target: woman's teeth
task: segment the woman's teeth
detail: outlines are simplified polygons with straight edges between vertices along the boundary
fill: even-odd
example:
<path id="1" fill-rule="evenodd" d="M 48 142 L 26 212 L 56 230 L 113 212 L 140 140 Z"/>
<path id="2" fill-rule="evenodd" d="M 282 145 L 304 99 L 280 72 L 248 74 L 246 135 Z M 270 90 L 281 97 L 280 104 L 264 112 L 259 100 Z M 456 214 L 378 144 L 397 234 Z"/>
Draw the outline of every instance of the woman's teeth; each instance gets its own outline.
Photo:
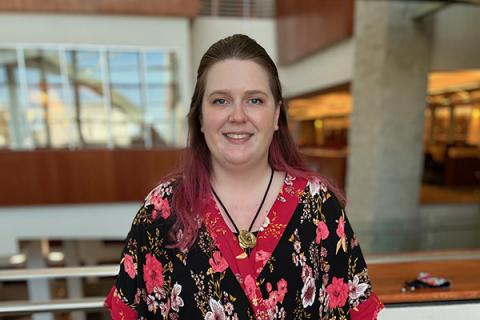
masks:
<path id="1" fill-rule="evenodd" d="M 229 138 L 234 139 L 244 139 L 250 136 L 250 134 L 242 134 L 232 133 L 228 133 L 225 135 Z"/>

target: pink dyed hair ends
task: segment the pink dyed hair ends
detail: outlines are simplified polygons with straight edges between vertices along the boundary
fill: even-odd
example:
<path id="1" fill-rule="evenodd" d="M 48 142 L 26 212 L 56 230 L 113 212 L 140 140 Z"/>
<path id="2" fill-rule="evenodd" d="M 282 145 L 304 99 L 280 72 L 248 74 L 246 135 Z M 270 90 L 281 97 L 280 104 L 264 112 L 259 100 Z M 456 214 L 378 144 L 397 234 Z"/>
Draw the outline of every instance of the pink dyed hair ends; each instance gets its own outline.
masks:
<path id="1" fill-rule="evenodd" d="M 181 164 L 178 170 L 164 179 L 173 178 L 177 181 L 172 202 L 175 220 L 169 231 L 168 237 L 170 241 L 169 247 L 181 249 L 190 248 L 195 242 L 198 236 L 200 225 L 199 215 L 204 209 L 211 192 L 209 179 L 211 171 L 210 153 L 201 130 L 201 109 L 205 86 L 206 74 L 213 64 L 226 59 L 252 60 L 262 66 L 269 76 L 270 88 L 280 111 L 279 128 L 274 134 L 269 151 L 269 163 L 276 171 L 283 171 L 295 176 L 306 178 L 316 177 L 330 189 L 344 206 L 345 200 L 343 193 L 324 177 L 310 170 L 302 158 L 288 128 L 285 102 L 282 96 L 282 91 L 277 69 L 275 65 L 263 47 L 246 35 L 237 34 L 220 40 L 212 45 L 202 57 L 197 73 L 197 79 L 191 102 L 188 118 L 189 129 L 188 136 L 188 145 Z M 178 238 L 179 230 L 183 236 Z"/>

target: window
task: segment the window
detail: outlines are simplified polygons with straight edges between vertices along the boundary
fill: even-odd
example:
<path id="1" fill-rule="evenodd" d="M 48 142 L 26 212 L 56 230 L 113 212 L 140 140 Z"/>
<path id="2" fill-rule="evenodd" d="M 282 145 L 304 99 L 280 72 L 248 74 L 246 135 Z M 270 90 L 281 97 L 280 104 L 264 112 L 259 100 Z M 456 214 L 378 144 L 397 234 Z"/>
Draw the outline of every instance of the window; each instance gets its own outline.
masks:
<path id="1" fill-rule="evenodd" d="M 17 110 L 18 106 L 17 95 L 16 91 L 18 86 L 18 81 L 16 72 L 17 68 L 16 50 L 8 49 L 0 49 L 0 148 L 8 148 L 11 142 L 11 110 L 13 109 Z"/>
<path id="2" fill-rule="evenodd" d="M 174 51 L 140 48 L 101 48 L 33 47 L 0 48 L 0 148 L 145 148 L 173 146 L 175 141 L 176 120 L 173 115 L 177 104 L 176 62 Z"/>

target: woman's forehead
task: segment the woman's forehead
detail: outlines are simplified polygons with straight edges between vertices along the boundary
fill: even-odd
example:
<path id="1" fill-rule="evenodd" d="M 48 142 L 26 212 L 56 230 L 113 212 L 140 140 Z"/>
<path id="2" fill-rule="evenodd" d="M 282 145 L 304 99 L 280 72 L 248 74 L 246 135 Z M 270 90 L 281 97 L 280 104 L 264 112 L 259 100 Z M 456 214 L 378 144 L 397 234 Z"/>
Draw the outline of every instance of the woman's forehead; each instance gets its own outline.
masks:
<path id="1" fill-rule="evenodd" d="M 270 93 L 269 80 L 267 73 L 262 66 L 250 60 L 244 60 L 228 59 L 216 63 L 211 67 L 207 74 L 205 89 L 205 94 L 209 96 L 212 92 L 235 93 L 241 93 L 259 91 L 268 94 Z"/>

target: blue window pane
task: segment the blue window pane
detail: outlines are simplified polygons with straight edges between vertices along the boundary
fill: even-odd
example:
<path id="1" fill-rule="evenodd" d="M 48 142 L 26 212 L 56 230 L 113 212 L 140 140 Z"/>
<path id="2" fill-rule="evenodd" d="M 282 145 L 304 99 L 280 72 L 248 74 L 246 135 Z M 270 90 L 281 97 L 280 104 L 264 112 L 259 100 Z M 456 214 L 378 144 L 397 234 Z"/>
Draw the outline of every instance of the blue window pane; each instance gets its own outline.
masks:
<path id="1" fill-rule="evenodd" d="M 27 83 L 30 84 L 34 84 L 38 85 L 39 84 L 41 80 L 40 75 L 40 71 L 37 69 L 27 68 L 26 71 Z"/>
<path id="2" fill-rule="evenodd" d="M 110 82 L 117 84 L 140 84 L 140 79 L 139 58 L 138 53 L 115 53 L 109 52 L 108 57 Z"/>
<path id="3" fill-rule="evenodd" d="M 167 67 L 169 64 L 169 54 L 165 52 L 146 52 L 145 57 L 146 67 L 149 68 L 159 66 Z"/>
<path id="4" fill-rule="evenodd" d="M 166 101 L 169 97 L 169 90 L 168 88 L 164 86 L 160 86 L 156 87 L 149 86 L 148 88 L 149 102 L 160 101 Z"/>
<path id="5" fill-rule="evenodd" d="M 78 142 L 82 147 L 104 147 L 108 144 L 109 138 L 109 133 L 108 124 L 109 120 L 107 111 L 104 105 L 104 98 L 102 78 L 101 59 L 100 52 L 96 51 L 80 50 L 71 50 L 66 53 L 68 71 L 70 99 L 70 103 L 74 117 L 71 122 L 75 123 L 74 128 Z M 80 126 L 76 125 L 80 122 Z"/>
<path id="6" fill-rule="evenodd" d="M 143 109 L 141 98 L 140 88 L 136 87 L 118 86 L 112 85 L 111 91 L 112 93 L 112 98 L 113 98 L 117 100 L 123 100 L 124 102 L 129 104 L 131 108 L 142 109 Z"/>
<path id="7" fill-rule="evenodd" d="M 67 61 L 69 65 L 69 69 L 73 73 L 72 76 L 77 79 L 83 79 L 91 81 L 96 81 L 101 82 L 102 80 L 101 70 L 100 53 L 96 51 L 68 51 L 67 54 Z"/>

